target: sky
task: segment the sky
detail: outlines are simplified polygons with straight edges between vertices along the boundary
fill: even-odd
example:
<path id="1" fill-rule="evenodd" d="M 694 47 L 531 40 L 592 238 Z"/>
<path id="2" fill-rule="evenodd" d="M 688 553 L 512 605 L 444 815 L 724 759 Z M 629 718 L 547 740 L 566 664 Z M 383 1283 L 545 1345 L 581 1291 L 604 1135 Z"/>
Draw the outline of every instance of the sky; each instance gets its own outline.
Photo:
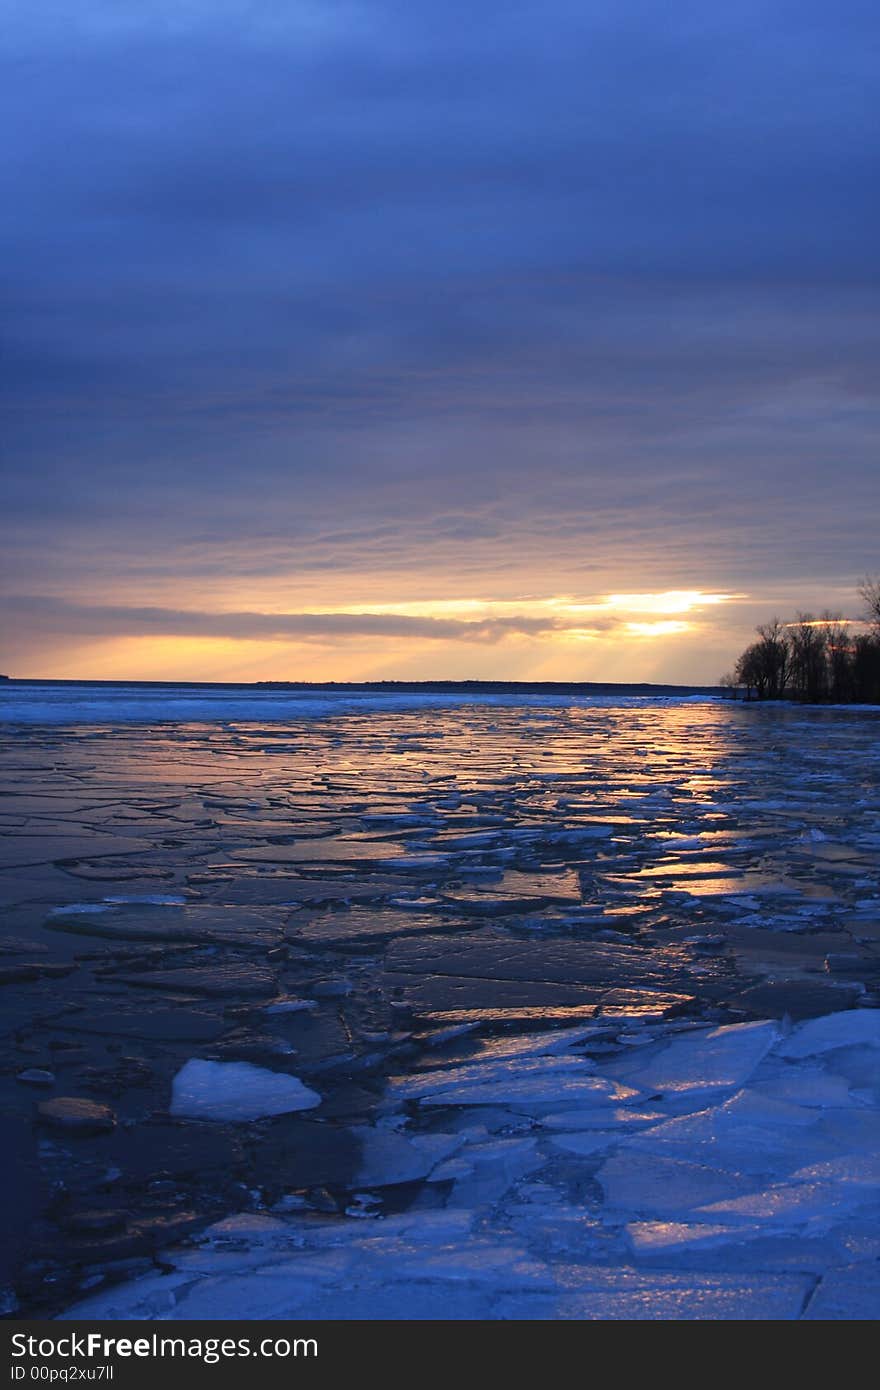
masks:
<path id="1" fill-rule="evenodd" d="M 877 371 L 880 349 L 876 82 L 880 11 L 870 0 L 539 0 L 368 0 L 0 0 L 5 25 L 0 77 L 0 279 L 2 283 L 2 493 L 0 670 L 14 676 L 249 679 L 474 678 L 714 682 L 765 618 L 828 608 L 858 618 L 857 580 L 880 569 Z"/>

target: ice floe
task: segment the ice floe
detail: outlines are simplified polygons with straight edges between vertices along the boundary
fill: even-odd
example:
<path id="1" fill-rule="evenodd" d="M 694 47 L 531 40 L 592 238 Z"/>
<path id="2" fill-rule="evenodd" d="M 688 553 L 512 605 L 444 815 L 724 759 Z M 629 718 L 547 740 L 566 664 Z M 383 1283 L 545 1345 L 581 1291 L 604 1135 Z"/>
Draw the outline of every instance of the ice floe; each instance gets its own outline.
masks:
<path id="1" fill-rule="evenodd" d="M 268 1070 L 246 1062 L 221 1063 L 202 1059 L 192 1059 L 174 1076 L 170 1112 L 173 1116 L 228 1122 L 241 1122 L 313 1108 L 321 1104 L 321 1096 L 293 1076 Z"/>
<path id="2" fill-rule="evenodd" d="M 779 1055 L 786 1058 L 797 1059 L 820 1055 L 836 1048 L 859 1044 L 880 1048 L 880 1010 L 863 1010 L 845 1011 L 810 1020 L 797 1026 L 777 1050 Z"/>
<path id="3" fill-rule="evenodd" d="M 66 1315 L 78 1318 L 420 1318 L 772 1319 L 874 1317 L 880 1306 L 880 1111 L 851 1095 L 838 1067 L 842 1057 L 856 1074 L 876 1053 L 875 1015 L 855 1010 L 810 1021 L 785 1034 L 774 1022 L 674 1031 L 674 1023 L 635 1055 L 618 1056 L 592 1063 L 574 1054 L 591 1030 L 573 1029 L 496 1040 L 495 1052 L 468 1034 L 449 1040 L 473 1054 L 388 1082 L 383 1121 L 351 1131 L 360 1151 L 344 1216 L 303 1215 L 301 1205 L 277 1203 L 272 1216 L 243 1213 L 211 1226 L 196 1243 L 163 1252 L 164 1276 L 151 1275 L 88 1297 Z M 226 1118 L 244 1118 L 241 1105 L 253 1102 L 262 1076 L 270 1104 L 273 1086 L 300 1082 L 253 1068 L 191 1062 L 185 1069 L 212 1114 L 228 1103 Z M 379 1194 L 396 1185 L 428 1180 L 446 1206 L 389 1216 Z M 441 1131 L 431 1121 L 439 1105 L 449 1108 Z M 456 1108 L 473 1120 L 455 1122 Z M 320 1098 L 302 1088 L 308 1105 Z"/>
<path id="4" fill-rule="evenodd" d="M 641 1057 L 626 1071 L 626 1080 L 645 1091 L 676 1095 L 688 1100 L 742 1085 L 751 1075 L 779 1038 L 779 1028 L 775 1023 L 767 1021 L 720 1027 L 710 1031 L 681 1037 L 663 1045 L 648 1059 Z"/>

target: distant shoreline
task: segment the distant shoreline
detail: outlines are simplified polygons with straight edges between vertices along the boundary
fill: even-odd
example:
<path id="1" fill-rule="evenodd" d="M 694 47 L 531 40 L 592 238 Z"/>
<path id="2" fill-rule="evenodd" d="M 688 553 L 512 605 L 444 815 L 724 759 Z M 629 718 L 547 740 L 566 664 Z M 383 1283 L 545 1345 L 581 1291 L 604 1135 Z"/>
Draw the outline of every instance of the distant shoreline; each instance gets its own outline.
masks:
<path id="1" fill-rule="evenodd" d="M 642 682 L 563 682 L 541 681 L 445 680 L 410 681 L 392 680 L 354 682 L 332 681 L 269 681 L 239 682 L 188 680 L 169 681 L 126 679 L 10 678 L 3 682 L 4 686 L 29 687 L 61 687 L 168 689 L 224 689 L 250 691 L 313 691 L 419 693 L 498 693 L 597 695 L 614 694 L 687 696 L 699 695 L 716 696 L 721 693 L 718 685 L 688 685 Z"/>

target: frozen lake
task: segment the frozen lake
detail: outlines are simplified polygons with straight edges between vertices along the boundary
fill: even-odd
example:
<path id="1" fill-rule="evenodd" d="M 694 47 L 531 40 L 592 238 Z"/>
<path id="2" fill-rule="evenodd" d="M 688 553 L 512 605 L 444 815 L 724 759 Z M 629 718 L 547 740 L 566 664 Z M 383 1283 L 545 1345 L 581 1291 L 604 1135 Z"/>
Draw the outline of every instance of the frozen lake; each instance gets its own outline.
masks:
<path id="1" fill-rule="evenodd" d="M 235 698 L 178 707 L 170 724 L 133 698 L 23 694 L 0 689 L 2 787 L 0 861 L 5 1193 L 9 1203 L 5 1306 L 80 1317 L 234 1317 L 797 1318 L 874 1317 L 880 1309 L 878 1180 L 880 1019 L 880 713 L 679 700 L 347 695 L 337 700 L 267 692 L 259 711 Z"/>

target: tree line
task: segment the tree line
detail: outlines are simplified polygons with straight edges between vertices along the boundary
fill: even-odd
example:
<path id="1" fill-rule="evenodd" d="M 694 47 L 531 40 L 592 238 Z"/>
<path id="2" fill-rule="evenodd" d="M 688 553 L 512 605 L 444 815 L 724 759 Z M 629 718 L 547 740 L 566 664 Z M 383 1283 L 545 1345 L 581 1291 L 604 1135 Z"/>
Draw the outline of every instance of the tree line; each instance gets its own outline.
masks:
<path id="1" fill-rule="evenodd" d="M 799 613 L 793 622 L 783 622 L 776 618 L 756 628 L 757 638 L 740 656 L 732 674 L 724 675 L 719 684 L 732 693 L 743 692 L 745 699 L 791 699 L 809 703 L 880 703 L 880 578 L 866 578 L 857 589 L 864 604 L 863 631 L 853 632 L 853 624 L 828 611 L 817 618 L 808 613 Z"/>

